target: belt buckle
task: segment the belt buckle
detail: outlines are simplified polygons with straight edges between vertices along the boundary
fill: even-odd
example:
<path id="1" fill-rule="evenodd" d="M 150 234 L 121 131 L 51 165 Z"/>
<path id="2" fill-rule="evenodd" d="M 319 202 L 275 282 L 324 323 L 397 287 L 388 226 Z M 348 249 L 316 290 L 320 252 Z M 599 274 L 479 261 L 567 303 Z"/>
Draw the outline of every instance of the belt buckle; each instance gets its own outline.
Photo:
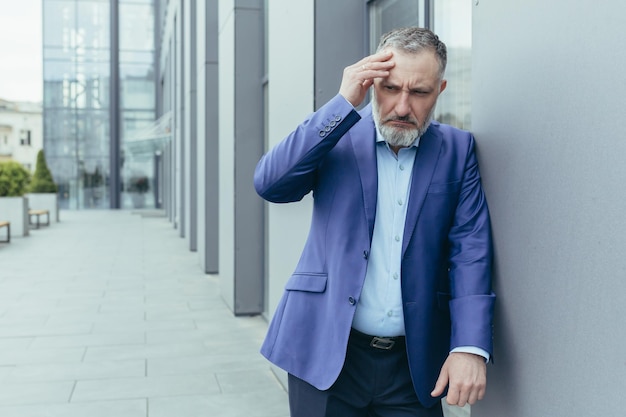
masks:
<path id="1" fill-rule="evenodd" d="M 395 341 L 390 339 L 391 338 L 377 337 L 373 337 L 373 338 L 370 343 L 370 346 L 375 348 L 384 350 L 388 350 L 392 349 L 395 344 Z"/>

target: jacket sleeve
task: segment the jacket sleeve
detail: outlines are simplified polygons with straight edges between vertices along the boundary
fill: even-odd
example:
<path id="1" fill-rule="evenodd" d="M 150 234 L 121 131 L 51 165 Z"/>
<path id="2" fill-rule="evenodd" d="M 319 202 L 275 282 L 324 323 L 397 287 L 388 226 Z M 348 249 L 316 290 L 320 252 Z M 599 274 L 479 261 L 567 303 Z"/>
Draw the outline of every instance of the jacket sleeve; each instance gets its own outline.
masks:
<path id="1" fill-rule="evenodd" d="M 492 330 L 492 322 L 495 297 L 491 288 L 492 244 L 490 220 L 487 204 L 481 184 L 473 136 L 470 139 L 461 191 L 452 227 L 449 234 L 450 250 L 449 260 L 451 293 L 452 297 L 450 307 L 452 324 L 451 349 L 461 346 L 474 346 L 480 348 L 493 355 Z"/>
<path id="2" fill-rule="evenodd" d="M 291 202 L 300 200 L 313 189 L 317 167 L 324 158 L 350 128 L 359 121 L 360 117 L 351 104 L 341 96 L 337 95 L 296 128 L 293 132 L 266 154 L 261 159 L 257 165 L 254 176 L 254 185 L 257 192 L 261 197 L 269 201 L 279 203 Z"/>

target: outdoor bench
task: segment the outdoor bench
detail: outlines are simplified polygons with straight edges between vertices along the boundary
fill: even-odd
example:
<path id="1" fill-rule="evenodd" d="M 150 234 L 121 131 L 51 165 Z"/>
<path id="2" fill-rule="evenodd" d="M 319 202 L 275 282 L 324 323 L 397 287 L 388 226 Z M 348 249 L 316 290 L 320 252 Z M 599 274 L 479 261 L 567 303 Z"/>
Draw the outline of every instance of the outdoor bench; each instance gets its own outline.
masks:
<path id="1" fill-rule="evenodd" d="M 29 217 L 29 224 L 33 226 L 32 220 L 32 216 L 36 216 L 36 223 L 35 223 L 37 230 L 40 226 L 40 216 L 42 215 L 46 215 L 46 221 L 45 225 L 48 226 L 50 225 L 50 217 L 49 210 L 37 209 L 31 209 L 28 211 Z"/>
<path id="2" fill-rule="evenodd" d="M 0 228 L 6 227 L 7 231 L 7 235 L 6 240 L 2 240 L 1 242 L 10 242 L 10 222 L 8 221 L 0 221 Z"/>

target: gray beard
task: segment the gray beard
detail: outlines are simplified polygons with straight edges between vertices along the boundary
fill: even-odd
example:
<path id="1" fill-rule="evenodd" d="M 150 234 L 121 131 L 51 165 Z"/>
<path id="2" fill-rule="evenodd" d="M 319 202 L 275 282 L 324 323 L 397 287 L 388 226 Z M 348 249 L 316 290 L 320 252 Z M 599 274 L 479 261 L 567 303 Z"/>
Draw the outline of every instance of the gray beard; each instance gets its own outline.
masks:
<path id="1" fill-rule="evenodd" d="M 420 125 L 419 121 L 416 121 L 417 128 L 412 129 L 394 128 L 380 122 L 380 117 L 379 110 L 376 98 L 374 93 L 372 101 L 372 113 L 375 125 L 383 138 L 390 146 L 399 147 L 409 147 L 426 132 L 433 118 L 435 110 L 435 105 L 433 108 L 424 123 Z M 396 119 L 392 117 L 385 120 L 385 122 Z"/>

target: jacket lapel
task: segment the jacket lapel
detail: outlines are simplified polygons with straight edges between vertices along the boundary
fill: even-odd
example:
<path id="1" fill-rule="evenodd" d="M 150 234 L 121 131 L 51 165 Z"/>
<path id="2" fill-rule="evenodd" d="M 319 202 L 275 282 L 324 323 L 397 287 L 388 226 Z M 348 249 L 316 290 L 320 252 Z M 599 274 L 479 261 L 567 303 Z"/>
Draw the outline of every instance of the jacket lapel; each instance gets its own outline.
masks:
<path id="1" fill-rule="evenodd" d="M 362 119 L 349 131 L 350 139 L 354 152 L 359 172 L 362 188 L 365 212 L 368 225 L 370 242 L 372 241 L 377 199 L 377 164 L 375 146 L 375 129 L 373 119 L 371 115 L 371 106 L 367 105 L 360 113 Z"/>
<path id="2" fill-rule="evenodd" d="M 438 162 L 442 141 L 439 130 L 433 123 L 420 140 L 412 173 L 409 202 L 405 224 L 403 240 L 402 256 L 403 258 L 410 241 L 414 230 L 427 192 L 436 166 Z"/>

